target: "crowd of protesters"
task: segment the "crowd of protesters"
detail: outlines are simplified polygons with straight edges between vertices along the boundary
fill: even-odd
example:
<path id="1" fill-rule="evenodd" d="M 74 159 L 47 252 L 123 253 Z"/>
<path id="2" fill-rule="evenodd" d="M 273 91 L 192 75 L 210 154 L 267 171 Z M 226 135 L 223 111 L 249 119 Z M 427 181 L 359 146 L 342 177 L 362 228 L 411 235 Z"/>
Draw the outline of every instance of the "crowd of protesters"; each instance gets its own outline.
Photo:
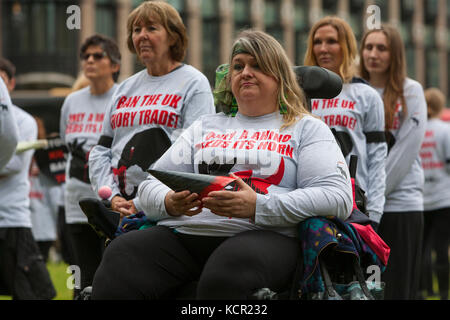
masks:
<path id="1" fill-rule="evenodd" d="M 305 65 L 325 68 L 339 75 L 343 84 L 341 93 L 333 99 L 311 99 L 309 107 L 293 72 L 292 64 L 278 41 L 265 32 L 249 30 L 239 33 L 230 52 L 227 73 L 222 83 L 227 109 L 216 113 L 214 90 L 201 72 L 184 62 L 188 43 L 186 28 L 178 12 L 170 5 L 161 1 L 146 1 L 131 12 L 126 25 L 128 48 L 144 66 L 143 70 L 117 84 L 121 55 L 114 40 L 99 34 L 88 37 L 80 48 L 83 85 L 67 96 L 61 110 L 59 136 L 67 151 L 65 182 L 60 185 L 46 175 L 33 148 L 20 151 L 19 144 L 48 138 L 43 121 L 12 104 L 10 96 L 15 86 L 15 66 L 5 58 L 0 59 L 0 259 L 0 292 L 18 299 L 53 299 L 56 293 L 45 265 L 51 248 L 60 242 L 59 249 L 70 253 L 66 262 L 81 267 L 81 287 L 73 292 L 76 300 L 84 288 L 93 286 L 93 299 L 144 299 L 173 298 L 179 288 L 194 279 L 198 280 L 196 297 L 200 299 L 245 299 L 252 288 L 268 287 L 283 288 L 292 276 L 299 247 L 293 227 L 310 217 L 334 216 L 344 220 L 351 214 L 353 197 L 348 168 L 352 154 L 358 157 L 356 178 L 367 199 L 367 211 L 371 227 L 390 248 L 389 260 L 381 279 L 385 284 L 384 298 L 390 300 L 422 299 L 434 295 L 432 279 L 436 273 L 439 298 L 447 301 L 449 288 L 450 164 L 450 125 L 439 119 L 447 100 L 438 88 L 423 89 L 422 84 L 407 76 L 405 50 L 399 29 L 388 24 L 366 31 L 361 39 L 356 39 L 348 22 L 336 16 L 323 17 L 312 26 L 306 44 Z M 98 198 L 99 188 L 109 186 L 111 208 L 124 218 L 142 212 L 158 226 L 124 235 L 105 248 L 105 240 L 91 227 L 78 202 L 83 197 Z M 237 191 L 212 192 L 203 198 L 186 190 L 174 192 L 146 172 L 151 169 L 232 175 Z M 251 163 L 250 145 L 242 152 L 232 149 L 231 164 L 220 158 L 227 146 L 226 139 L 241 139 L 247 131 L 273 130 L 284 134 L 286 145 L 294 150 L 292 156 L 257 153 L 258 163 Z M 200 158 L 198 146 L 205 146 L 205 137 L 225 137 L 214 159 Z M 276 168 L 266 175 L 262 161 L 277 161 Z M 185 153 L 182 164 L 175 163 L 181 149 Z M 30 283 L 29 276 L 34 277 L 40 289 Z M 142 257 L 138 264 L 126 257 Z M 198 156 L 206 166 L 198 165 Z M 63 223 L 57 224 L 62 213 Z M 254 274 L 245 273 L 251 267 Z"/>

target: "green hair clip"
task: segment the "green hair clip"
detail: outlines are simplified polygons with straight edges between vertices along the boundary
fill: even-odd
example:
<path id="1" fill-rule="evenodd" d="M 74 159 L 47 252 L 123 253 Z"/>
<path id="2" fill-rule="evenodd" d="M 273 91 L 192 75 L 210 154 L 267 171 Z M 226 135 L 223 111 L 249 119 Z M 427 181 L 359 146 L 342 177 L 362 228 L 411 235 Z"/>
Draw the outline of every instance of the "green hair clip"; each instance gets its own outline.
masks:
<path id="1" fill-rule="evenodd" d="M 285 102 L 284 103 L 283 99 L 280 98 L 280 104 L 279 108 L 280 114 L 287 114 L 287 106 Z"/>
<path id="2" fill-rule="evenodd" d="M 229 64 L 223 64 L 216 68 L 215 89 L 213 90 L 214 102 L 217 109 L 224 112 L 226 114 L 234 117 L 236 114 L 238 109 L 236 100 L 227 86 L 226 79 L 227 75 L 229 71 Z"/>

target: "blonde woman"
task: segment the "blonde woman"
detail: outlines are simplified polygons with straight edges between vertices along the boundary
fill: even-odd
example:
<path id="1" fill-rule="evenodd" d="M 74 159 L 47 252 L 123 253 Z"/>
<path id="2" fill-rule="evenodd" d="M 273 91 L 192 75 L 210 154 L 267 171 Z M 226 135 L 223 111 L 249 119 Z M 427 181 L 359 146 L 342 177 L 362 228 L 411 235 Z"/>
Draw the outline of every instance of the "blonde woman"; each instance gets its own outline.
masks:
<path id="1" fill-rule="evenodd" d="M 174 298 L 181 288 L 192 281 L 198 281 L 195 299 L 248 299 L 256 289 L 266 287 L 278 292 L 290 286 L 297 262 L 299 246 L 298 223 L 310 217 L 333 215 L 345 220 L 352 210 L 352 189 L 345 160 L 329 128 L 320 120 L 310 115 L 302 102 L 304 98 L 284 49 L 273 37 L 263 32 L 249 30 L 241 33 L 233 45 L 229 63 L 229 72 L 222 82 L 226 93 L 225 112 L 204 116 L 190 126 L 155 164 L 154 169 L 223 175 L 230 175 L 237 178 L 233 191 L 224 190 L 211 192 L 204 198 L 187 190 L 175 192 L 151 176 L 139 186 L 138 194 L 143 208 L 149 219 L 157 222 L 157 226 L 140 231 L 127 233 L 114 240 L 106 250 L 104 258 L 94 280 L 92 299 L 151 299 Z M 127 256 L 140 258 L 123 259 L 123 251 Z"/>
<path id="2" fill-rule="evenodd" d="M 350 158 L 353 154 L 358 157 L 356 178 L 359 185 L 366 193 L 367 201 L 366 209 L 370 219 L 372 227 L 376 230 L 383 215 L 385 183 L 385 161 L 387 153 L 384 130 L 384 109 L 382 100 L 376 91 L 366 83 L 356 76 L 356 58 L 358 51 L 355 37 L 349 24 L 339 17 L 329 16 L 323 18 L 314 24 L 309 33 L 307 49 L 304 64 L 312 66 L 316 65 L 334 72 L 342 78 L 343 86 L 341 93 L 333 99 L 312 99 L 311 104 L 311 112 L 320 117 L 333 131 L 342 148 L 347 164 L 350 164 Z"/>
<path id="3" fill-rule="evenodd" d="M 423 228 L 423 190 L 424 176 L 420 161 L 419 151 L 425 134 L 427 111 L 423 88 L 418 82 L 407 77 L 406 72 L 406 61 L 403 43 L 399 31 L 394 27 L 387 25 L 382 25 L 381 29 L 375 29 L 367 31 L 361 40 L 360 54 L 361 58 L 360 73 L 378 92 L 383 99 L 385 114 L 385 127 L 389 149 L 386 161 L 386 183 L 384 212 L 379 229 L 379 234 L 391 248 L 389 264 L 383 275 L 386 284 L 385 299 L 414 299 L 418 290 L 420 258 Z"/>

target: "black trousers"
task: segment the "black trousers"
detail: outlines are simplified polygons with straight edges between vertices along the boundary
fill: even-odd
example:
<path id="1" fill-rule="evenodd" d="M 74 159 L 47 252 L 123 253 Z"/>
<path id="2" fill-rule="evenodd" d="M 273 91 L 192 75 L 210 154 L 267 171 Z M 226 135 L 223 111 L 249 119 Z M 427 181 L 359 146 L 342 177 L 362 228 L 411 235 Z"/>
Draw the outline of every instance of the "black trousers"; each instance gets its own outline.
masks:
<path id="1" fill-rule="evenodd" d="M 197 280 L 196 299 L 228 299 L 245 300 L 258 289 L 266 287 L 278 292 L 290 286 L 294 275 L 300 250 L 298 240 L 269 231 L 246 231 L 229 238 L 217 237 L 191 236 L 174 232 L 170 229 L 162 226 L 158 226 L 147 229 L 127 233 L 114 240 L 106 249 L 101 263 L 94 277 L 92 299 L 175 299 L 183 287 Z"/>
<path id="2" fill-rule="evenodd" d="M 105 245 L 105 240 L 99 236 L 89 224 L 85 223 L 78 223 L 74 224 L 66 224 L 74 252 L 74 263 L 80 267 L 81 277 L 81 290 L 88 286 L 91 286 L 95 272 L 101 261 Z M 75 290 L 75 297 L 78 292 L 79 291 Z"/>
<path id="3" fill-rule="evenodd" d="M 72 244 L 68 229 L 68 225 L 65 219 L 65 209 L 63 205 L 58 208 L 57 225 L 57 242 L 63 260 L 66 264 L 71 265 L 75 265 L 74 251 L 73 244 Z"/>
<path id="4" fill-rule="evenodd" d="M 40 253 L 42 254 L 43 258 L 46 263 L 48 262 L 49 255 L 49 251 L 51 247 L 54 243 L 54 241 L 36 241 L 37 246 L 38 245 Z"/>
<path id="5" fill-rule="evenodd" d="M 385 300 L 405 300 L 416 299 L 420 284 L 420 275 L 421 257 L 423 233 L 423 211 L 416 212 L 384 212 L 379 226 L 378 233 L 391 249 L 388 264 L 385 271 L 382 275 L 382 281 L 386 283 L 385 292 Z"/>
<path id="6" fill-rule="evenodd" d="M 16 228 L 0 228 L 0 294 L 5 295 L 11 295 L 14 300 L 29 300 L 52 299 L 57 295 L 44 260 L 34 239 L 30 228 L 18 227 Z"/>
<path id="7" fill-rule="evenodd" d="M 448 300 L 449 282 L 449 274 L 450 270 L 449 259 L 449 254 L 450 234 L 449 230 L 450 226 L 450 208 L 443 208 L 438 210 L 426 211 L 424 213 L 424 237 L 423 248 L 422 269 L 421 282 L 423 290 L 432 291 L 432 274 L 435 272 L 438 282 L 439 293 L 442 300 Z M 434 266 L 432 264 L 432 257 L 431 257 L 433 250 L 436 254 L 436 258 Z"/>

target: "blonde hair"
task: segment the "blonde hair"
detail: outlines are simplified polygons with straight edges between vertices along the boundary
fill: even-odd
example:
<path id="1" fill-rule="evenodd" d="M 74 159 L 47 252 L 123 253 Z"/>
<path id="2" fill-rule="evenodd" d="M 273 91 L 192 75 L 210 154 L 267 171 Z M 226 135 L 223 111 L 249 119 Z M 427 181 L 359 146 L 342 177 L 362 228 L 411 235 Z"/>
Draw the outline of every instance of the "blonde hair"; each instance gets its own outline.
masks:
<path id="1" fill-rule="evenodd" d="M 306 100 L 303 91 L 299 86 L 291 63 L 280 43 L 274 38 L 265 32 L 253 30 L 245 30 L 240 32 L 232 47 L 232 52 L 229 58 L 229 66 L 235 54 L 242 52 L 247 53 L 254 57 L 261 71 L 266 74 L 275 78 L 279 84 L 278 93 L 279 109 L 282 103 L 287 112 L 283 114 L 283 123 L 282 129 L 295 123 L 306 114 L 310 114 L 306 107 Z M 216 86 L 215 93 L 223 94 L 221 109 L 226 113 L 230 112 L 232 105 L 233 95 L 231 91 L 231 72 L 228 72 L 223 79 Z"/>
<path id="2" fill-rule="evenodd" d="M 168 3 L 161 1 L 146 1 L 133 10 L 129 15 L 127 21 L 127 44 L 128 48 L 132 53 L 136 53 L 132 39 L 133 31 L 133 27 L 140 22 L 148 23 L 152 19 L 156 22 L 160 23 L 165 29 L 171 39 L 175 40 L 175 42 L 170 48 L 171 59 L 180 62 L 184 60 L 188 44 L 188 39 L 186 29 L 180 16 L 176 9 Z"/>
<path id="3" fill-rule="evenodd" d="M 399 99 L 403 107 L 403 116 L 406 116 L 407 112 L 407 107 L 404 95 L 403 88 L 406 77 L 406 62 L 404 45 L 400 34 L 396 28 L 388 24 L 382 24 L 380 29 L 367 30 L 362 39 L 359 52 L 361 57 L 365 46 L 365 42 L 368 35 L 374 32 L 381 32 L 386 36 L 388 48 L 390 55 L 390 64 L 387 71 L 388 75 L 388 80 L 384 89 L 383 98 L 385 113 L 385 125 L 386 129 L 390 129 L 393 124 L 396 109 Z M 364 61 L 360 62 L 360 73 L 361 77 L 370 82 L 370 75 L 365 66 Z"/>
<path id="4" fill-rule="evenodd" d="M 429 88 L 424 91 L 424 93 L 427 105 L 428 113 L 428 117 L 430 118 L 434 118 L 439 117 L 440 114 L 445 107 L 446 101 L 445 95 L 442 92 L 442 91 L 437 88 Z"/>
<path id="5" fill-rule="evenodd" d="M 314 24 L 309 33 L 307 43 L 307 48 L 304 60 L 304 65 L 311 66 L 319 66 L 318 62 L 313 51 L 315 34 L 318 29 L 325 26 L 331 26 L 338 32 L 338 40 L 342 53 L 343 59 L 341 64 L 339 67 L 339 75 L 342 79 L 344 83 L 350 82 L 355 75 L 357 70 L 356 61 L 357 54 L 358 52 L 356 39 L 350 25 L 344 20 L 335 16 L 328 16 L 321 19 Z"/>

